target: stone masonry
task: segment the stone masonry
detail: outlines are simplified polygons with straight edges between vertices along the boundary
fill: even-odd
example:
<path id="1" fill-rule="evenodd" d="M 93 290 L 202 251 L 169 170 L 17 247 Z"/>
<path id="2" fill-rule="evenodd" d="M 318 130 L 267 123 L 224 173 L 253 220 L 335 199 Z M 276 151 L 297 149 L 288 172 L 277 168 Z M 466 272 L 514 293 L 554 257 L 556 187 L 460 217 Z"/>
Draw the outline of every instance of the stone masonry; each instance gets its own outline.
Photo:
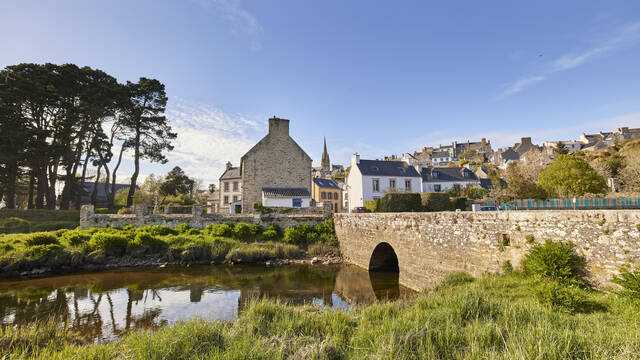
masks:
<path id="1" fill-rule="evenodd" d="M 640 265 L 640 211 L 636 210 L 572 210 L 564 211 L 461 212 L 415 213 L 334 214 L 335 226 L 340 245 L 340 250 L 347 261 L 368 269 L 374 248 L 384 241 L 392 246 L 398 258 L 400 283 L 416 290 L 432 287 L 448 272 L 463 270 L 475 275 L 500 272 L 502 263 L 508 259 L 517 268 L 521 259 L 533 245 L 549 239 L 574 242 L 577 253 L 586 259 L 586 278 L 596 287 L 612 286 L 611 279 L 622 265 Z"/>
<path id="2" fill-rule="evenodd" d="M 254 204 L 262 201 L 261 188 L 266 187 L 305 187 L 311 194 L 311 180 L 312 160 L 305 152 L 289 135 L 289 120 L 274 117 L 269 119 L 269 133 L 241 158 L 242 192 L 242 213 L 252 213 Z"/>

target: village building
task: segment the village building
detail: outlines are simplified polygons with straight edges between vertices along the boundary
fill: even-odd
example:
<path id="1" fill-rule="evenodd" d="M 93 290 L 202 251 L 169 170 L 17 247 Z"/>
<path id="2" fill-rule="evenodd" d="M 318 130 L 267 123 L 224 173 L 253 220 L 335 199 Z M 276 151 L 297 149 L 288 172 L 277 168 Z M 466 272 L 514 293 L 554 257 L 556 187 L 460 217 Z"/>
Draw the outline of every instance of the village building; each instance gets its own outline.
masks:
<path id="1" fill-rule="evenodd" d="M 314 178 L 312 188 L 312 196 L 313 200 L 317 203 L 327 203 L 331 204 L 332 212 L 334 213 L 338 213 L 342 211 L 342 189 L 333 179 Z"/>
<path id="2" fill-rule="evenodd" d="M 207 197 L 206 204 L 206 212 L 209 213 L 219 213 L 220 211 L 220 190 L 216 189 Z"/>
<path id="3" fill-rule="evenodd" d="M 543 148 L 547 154 L 553 154 L 556 150 L 559 144 L 562 144 L 569 154 L 577 152 L 581 150 L 584 145 L 581 141 L 569 140 L 565 141 L 548 141 L 544 143 Z"/>
<path id="4" fill-rule="evenodd" d="M 312 160 L 306 152 L 290 137 L 289 130 L 290 120 L 273 117 L 269 119 L 269 127 L 268 134 L 263 138 L 241 158 L 240 175 L 242 179 L 241 194 L 241 213 L 252 213 L 256 204 L 261 203 L 265 206 L 272 203 L 284 204 L 285 200 L 290 202 L 289 207 L 309 206 L 311 198 L 311 188 Z M 305 194 L 300 189 L 307 189 Z"/>
<path id="5" fill-rule="evenodd" d="M 351 169 L 347 177 L 348 201 L 348 210 L 350 211 L 357 207 L 363 207 L 365 201 L 371 200 L 383 197 L 387 192 L 404 192 L 419 193 L 421 190 L 421 176 L 410 161 L 400 161 L 368 160 L 360 159 L 360 155 L 356 154 L 352 156 Z"/>
<path id="6" fill-rule="evenodd" d="M 233 167 L 231 162 L 227 162 L 225 171 L 219 179 L 219 204 L 217 212 L 226 213 L 238 213 L 237 207 L 241 206 L 242 192 L 242 178 L 239 167 Z"/>
<path id="7" fill-rule="evenodd" d="M 465 187 L 471 185 L 475 185 L 479 186 L 480 182 L 474 172 L 465 167 L 426 167 L 421 169 L 422 185 L 422 192 L 440 192 L 447 191 L 456 187 Z"/>

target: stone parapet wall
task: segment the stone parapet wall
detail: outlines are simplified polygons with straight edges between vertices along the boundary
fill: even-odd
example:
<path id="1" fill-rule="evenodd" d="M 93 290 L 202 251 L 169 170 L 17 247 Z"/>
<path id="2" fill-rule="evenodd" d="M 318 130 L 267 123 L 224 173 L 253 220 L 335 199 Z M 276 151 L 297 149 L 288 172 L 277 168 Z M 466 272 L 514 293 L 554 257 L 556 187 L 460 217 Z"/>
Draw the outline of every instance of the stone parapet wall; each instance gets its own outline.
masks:
<path id="1" fill-rule="evenodd" d="M 209 214 L 203 213 L 201 205 L 194 205 L 191 214 L 147 214 L 146 207 L 135 207 L 135 214 L 122 215 L 110 214 L 95 214 L 93 205 L 83 205 L 80 215 L 80 228 L 85 229 L 93 227 L 104 228 L 110 227 L 119 228 L 129 225 L 139 226 L 152 225 L 164 225 L 172 227 L 185 223 L 194 228 L 201 229 L 211 224 L 234 223 L 244 222 L 250 224 L 259 224 L 265 227 L 274 224 L 284 228 L 305 224 L 314 225 L 321 223 L 331 216 L 331 212 L 324 208 L 317 208 L 313 211 L 308 210 L 300 211 L 293 209 L 287 213 L 255 214 Z"/>
<path id="2" fill-rule="evenodd" d="M 398 257 L 401 283 L 416 290 L 433 286 L 448 272 L 462 270 L 478 275 L 488 272 L 495 273 L 500 272 L 504 261 L 509 260 L 514 266 L 518 266 L 522 257 L 535 244 L 548 239 L 574 242 L 576 252 L 586 259 L 586 277 L 594 286 L 603 287 L 612 285 L 610 281 L 620 267 L 627 264 L 640 265 L 640 210 L 570 210 L 563 211 L 444 212 L 428 213 L 334 214 L 335 227 L 342 253 L 346 260 L 367 269 L 374 249 L 381 242 L 390 243 Z M 527 235 L 533 235 L 533 243 L 527 242 Z"/>

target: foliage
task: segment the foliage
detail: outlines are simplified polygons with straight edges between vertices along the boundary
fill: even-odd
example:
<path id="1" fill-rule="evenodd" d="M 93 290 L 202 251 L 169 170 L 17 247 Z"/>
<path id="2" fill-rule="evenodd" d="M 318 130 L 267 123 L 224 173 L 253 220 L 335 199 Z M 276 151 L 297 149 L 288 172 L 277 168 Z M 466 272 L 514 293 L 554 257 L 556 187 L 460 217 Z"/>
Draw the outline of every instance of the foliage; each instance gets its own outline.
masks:
<path id="1" fill-rule="evenodd" d="M 255 211 L 261 214 L 265 214 L 272 213 L 275 211 L 273 209 L 266 207 L 263 206 L 261 202 L 257 202 L 253 204 L 253 207 Z"/>
<path id="2" fill-rule="evenodd" d="M 503 273 L 508 273 L 513 271 L 513 266 L 510 260 L 505 260 L 502 264 L 501 266 Z"/>
<path id="3" fill-rule="evenodd" d="M 31 222 L 20 218 L 14 217 L 4 219 L 0 220 L 0 233 L 25 233 L 30 232 Z"/>
<path id="4" fill-rule="evenodd" d="M 622 294 L 636 299 L 640 299 L 640 268 L 632 269 L 624 267 L 619 270 L 619 275 L 614 277 L 612 281 L 616 284 L 620 285 L 623 289 Z"/>
<path id="5" fill-rule="evenodd" d="M 120 256 L 125 254 L 129 241 L 129 239 L 126 235 L 113 233 L 100 232 L 96 232 L 91 238 L 89 243 L 93 248 L 98 249 L 102 251 L 107 255 L 116 256 Z"/>
<path id="6" fill-rule="evenodd" d="M 464 284 L 469 283 L 474 281 L 474 277 L 466 272 L 462 271 L 455 271 L 457 272 L 452 272 L 446 275 L 443 279 L 438 285 L 437 288 L 452 287 L 459 286 Z"/>
<path id="7" fill-rule="evenodd" d="M 560 155 L 540 174 L 538 179 L 541 186 L 549 196 L 553 197 L 572 196 L 582 196 L 588 193 L 595 194 L 606 193 L 607 187 L 605 180 L 594 170 L 589 165 L 584 159 L 575 156 L 567 155 Z"/>
<path id="8" fill-rule="evenodd" d="M 381 199 L 379 198 L 375 198 L 377 199 L 368 200 L 364 202 L 364 206 L 367 210 L 369 213 L 381 212 Z"/>
<path id="9" fill-rule="evenodd" d="M 180 167 L 176 166 L 164 177 L 164 181 L 160 185 L 160 192 L 165 196 L 171 195 L 176 196 L 179 194 L 191 194 L 194 190 L 193 188 L 195 181 L 188 177 Z"/>
<path id="10" fill-rule="evenodd" d="M 313 256 L 339 256 L 340 254 L 339 248 L 337 246 L 324 243 L 317 243 L 309 246 L 307 250 L 308 255 Z"/>
<path id="11" fill-rule="evenodd" d="M 459 197 L 451 199 L 451 209 L 454 210 L 458 209 L 465 210 L 467 206 L 467 199 L 463 197 Z"/>
<path id="12" fill-rule="evenodd" d="M 488 195 L 489 191 L 479 186 L 470 184 L 460 189 L 460 196 L 470 199 L 481 199 Z"/>
<path id="13" fill-rule="evenodd" d="M 533 234 L 527 234 L 525 237 L 526 243 L 529 244 L 533 244 L 535 240 L 535 238 Z"/>
<path id="14" fill-rule="evenodd" d="M 418 212 L 422 211 L 422 207 L 421 198 L 420 194 L 414 193 L 387 193 L 384 197 L 380 199 L 380 207 L 382 212 Z"/>
<path id="15" fill-rule="evenodd" d="M 233 234 L 233 229 L 227 224 L 218 224 L 214 225 L 209 225 L 205 228 L 205 232 L 207 232 L 211 235 L 213 236 L 224 237 L 231 237 Z"/>
<path id="16" fill-rule="evenodd" d="M 179 233 L 185 233 L 191 229 L 190 225 L 186 224 L 187 223 L 183 223 L 176 226 L 175 231 L 177 231 Z"/>
<path id="17" fill-rule="evenodd" d="M 507 193 L 510 200 L 517 199 L 546 199 L 547 195 L 544 189 L 536 183 L 537 179 L 531 177 L 530 174 L 524 166 L 520 164 L 513 163 L 508 166 L 505 175 L 505 180 L 507 184 Z"/>
<path id="18" fill-rule="evenodd" d="M 572 313 L 580 309 L 585 301 L 585 297 L 582 290 L 576 286 L 551 280 L 543 282 L 536 292 L 536 297 L 540 303 L 561 311 Z"/>
<path id="19" fill-rule="evenodd" d="M 421 193 L 421 201 L 424 211 L 430 211 L 428 212 L 437 211 L 445 211 L 450 209 L 450 198 L 448 193 L 443 193 L 436 192 L 432 193 Z"/>
<path id="20" fill-rule="evenodd" d="M 576 280 L 579 278 L 579 274 L 584 262 L 582 258 L 575 254 L 572 244 L 568 244 L 546 240 L 544 244 L 538 244 L 533 246 L 530 251 L 521 262 L 525 274 L 546 278 L 557 281 Z"/>
<path id="21" fill-rule="evenodd" d="M 254 235 L 251 226 L 245 223 L 237 223 L 234 228 L 233 233 L 233 237 L 240 240 L 248 240 Z"/>
<path id="22" fill-rule="evenodd" d="M 27 246 L 45 245 L 54 244 L 60 244 L 57 238 L 54 234 L 43 232 L 39 232 L 37 233 L 33 233 L 26 237 L 24 241 Z"/>
<path id="23" fill-rule="evenodd" d="M 238 262 L 251 262 L 249 263 L 260 262 L 281 258 L 298 258 L 301 254 L 300 249 L 296 246 L 289 244 L 266 242 L 268 243 L 262 243 L 242 244 L 239 246 L 234 248 L 226 255 L 226 259 Z"/>
<path id="24" fill-rule="evenodd" d="M 279 238 L 279 234 L 274 230 L 265 230 L 262 234 L 262 238 L 265 240 L 270 241 L 274 241 L 278 239 Z"/>
<path id="25" fill-rule="evenodd" d="M 135 248 L 145 248 L 149 250 L 154 253 L 162 251 L 166 248 L 167 244 L 162 240 L 147 232 L 137 232 L 135 238 L 129 245 L 130 247 Z"/>
<path id="26" fill-rule="evenodd" d="M 620 179 L 623 185 L 625 191 L 630 192 L 640 192 L 640 149 L 634 149 L 627 152 L 624 157 L 624 162 L 625 166 L 620 172 Z"/>

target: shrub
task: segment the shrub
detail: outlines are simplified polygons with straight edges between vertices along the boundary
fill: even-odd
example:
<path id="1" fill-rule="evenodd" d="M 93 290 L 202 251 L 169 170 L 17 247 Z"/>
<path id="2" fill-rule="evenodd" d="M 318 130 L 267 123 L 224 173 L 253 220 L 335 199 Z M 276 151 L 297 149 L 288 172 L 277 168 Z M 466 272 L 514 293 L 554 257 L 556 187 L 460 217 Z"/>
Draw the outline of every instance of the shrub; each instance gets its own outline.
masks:
<path id="1" fill-rule="evenodd" d="M 207 232 L 211 235 L 213 236 L 224 237 L 231 237 L 233 234 L 233 228 L 227 224 L 219 224 L 215 225 L 209 225 L 205 228 L 205 232 Z"/>
<path id="2" fill-rule="evenodd" d="M 528 244 L 533 244 L 535 240 L 534 235 L 532 234 L 527 234 L 525 237 L 527 245 Z"/>
<path id="3" fill-rule="evenodd" d="M 340 254 L 339 249 L 335 246 L 330 245 L 322 243 L 316 243 L 318 244 L 313 244 L 308 247 L 307 252 L 310 256 L 339 256 Z"/>
<path id="4" fill-rule="evenodd" d="M 233 237 L 240 240 L 249 240 L 252 236 L 252 230 L 250 225 L 241 222 L 236 224 L 233 231 Z"/>
<path id="5" fill-rule="evenodd" d="M 275 224 L 272 224 L 268 226 L 267 227 L 265 230 L 271 230 L 275 231 L 280 237 L 283 233 L 282 232 L 282 230 L 279 225 Z"/>
<path id="6" fill-rule="evenodd" d="M 199 240 L 190 242 L 185 245 L 181 254 L 182 261 L 191 261 L 206 260 L 208 261 L 211 257 L 211 247 L 209 243 L 203 240 Z"/>
<path id="7" fill-rule="evenodd" d="M 202 232 L 198 229 L 192 228 L 185 232 L 185 234 L 190 235 L 200 235 L 201 233 Z"/>
<path id="8" fill-rule="evenodd" d="M 78 221 L 54 221 L 52 222 L 37 222 L 33 223 L 31 227 L 31 231 L 42 231 L 40 232 L 49 231 L 53 231 L 61 229 L 73 229 L 79 226 Z"/>
<path id="9" fill-rule="evenodd" d="M 134 214 L 134 211 L 129 207 L 122 207 L 124 208 L 120 208 L 117 212 L 117 214 Z"/>
<path id="10" fill-rule="evenodd" d="M 264 230 L 262 226 L 259 224 L 252 224 L 251 226 L 250 224 L 251 235 L 255 237 L 256 236 L 260 235 L 263 231 Z"/>
<path id="11" fill-rule="evenodd" d="M 58 265 L 56 259 L 64 256 L 64 249 L 62 245 L 56 244 L 43 244 L 41 245 L 37 245 L 30 247 L 25 251 L 24 256 L 27 260 L 34 261 L 45 262 L 51 265 Z"/>
<path id="12" fill-rule="evenodd" d="M 138 228 L 138 231 L 147 231 L 153 235 L 160 236 L 171 235 L 175 235 L 179 233 L 180 232 L 176 229 L 172 229 L 171 227 L 164 225 L 153 225 L 155 226 L 151 226 L 147 229 L 144 229 L 145 227 Z"/>
<path id="13" fill-rule="evenodd" d="M 68 244 L 71 246 L 79 246 L 89 241 L 91 237 L 92 236 L 88 234 L 80 231 L 67 231 L 62 235 L 62 239 Z"/>
<path id="14" fill-rule="evenodd" d="M 336 235 L 334 234 L 330 234 L 324 233 L 320 235 L 320 239 L 323 243 L 334 246 L 338 245 L 338 240 Z"/>
<path id="15" fill-rule="evenodd" d="M 569 285 L 555 281 L 550 281 L 542 284 L 536 292 L 536 297 L 539 302 L 552 308 L 565 312 L 572 313 L 579 309 L 586 300 L 585 296 L 579 288 L 573 285 Z"/>
<path id="16" fill-rule="evenodd" d="M 273 241 L 277 240 L 279 237 L 278 233 L 274 230 L 266 230 L 262 233 L 262 237 L 264 240 Z"/>
<path id="17" fill-rule="evenodd" d="M 147 232 L 138 232 L 135 237 L 135 238 L 129 245 L 133 248 L 137 248 L 144 247 L 148 248 L 152 252 L 159 252 L 165 249 L 167 245 L 167 243 Z"/>
<path id="18" fill-rule="evenodd" d="M 364 206 L 369 212 L 373 213 L 377 212 L 381 212 L 381 201 L 378 197 L 377 199 L 369 200 L 368 200 L 364 202 Z"/>
<path id="19" fill-rule="evenodd" d="M 414 193 L 387 193 L 380 201 L 380 207 L 383 212 L 417 212 L 422 211 L 422 207 L 421 198 L 420 194 Z"/>
<path id="20" fill-rule="evenodd" d="M 31 231 L 31 223 L 28 221 L 21 218 L 15 217 L 9 217 L 0 221 L 0 233 L 27 233 Z"/>
<path id="21" fill-rule="evenodd" d="M 294 244 L 303 244 L 306 240 L 306 234 L 305 234 L 298 228 L 294 227 L 290 227 L 285 230 L 285 231 L 283 240 L 287 243 Z"/>
<path id="22" fill-rule="evenodd" d="M 572 245 L 548 240 L 543 244 L 536 244 L 522 260 L 522 266 L 525 274 L 543 277 L 556 280 L 565 280 L 576 279 L 584 261 L 574 253 Z"/>
<path id="23" fill-rule="evenodd" d="M 457 210 L 455 209 L 465 210 L 467 205 L 467 199 L 463 197 L 457 197 L 452 199 L 451 200 L 451 210 Z"/>
<path id="24" fill-rule="evenodd" d="M 633 270 L 626 267 L 620 268 L 620 275 L 613 278 L 613 282 L 619 285 L 623 288 L 622 294 L 636 299 L 640 299 L 640 269 L 635 269 Z"/>
<path id="25" fill-rule="evenodd" d="M 25 238 L 25 244 L 28 246 L 46 245 L 53 244 L 59 244 L 59 242 L 55 235 L 51 233 L 40 232 L 38 233 L 33 233 Z"/>
<path id="26" fill-rule="evenodd" d="M 421 203 L 424 211 L 432 212 L 437 211 L 445 211 L 450 209 L 450 198 L 448 193 L 440 193 L 437 192 L 433 193 L 421 193 Z"/>
<path id="27" fill-rule="evenodd" d="M 224 259 L 229 252 L 234 246 L 239 244 L 233 240 L 221 238 L 214 238 L 214 239 L 211 245 L 211 258 L 216 260 L 220 260 Z"/>
<path id="28" fill-rule="evenodd" d="M 509 273 L 513 271 L 513 267 L 510 261 L 511 260 L 505 260 L 502 264 L 502 271 L 505 273 Z"/>
<path id="29" fill-rule="evenodd" d="M 124 254 L 128 246 L 129 240 L 126 236 L 118 234 L 105 232 L 97 232 L 93 234 L 89 243 L 94 248 L 102 250 L 107 255 L 120 256 Z"/>
<path id="30" fill-rule="evenodd" d="M 175 229 L 178 233 L 185 233 L 191 228 L 188 224 L 184 223 L 177 225 Z"/>
<path id="31" fill-rule="evenodd" d="M 334 224 L 332 218 L 330 218 L 321 223 L 316 225 L 313 227 L 313 231 L 314 231 L 319 234 L 335 234 Z"/>

